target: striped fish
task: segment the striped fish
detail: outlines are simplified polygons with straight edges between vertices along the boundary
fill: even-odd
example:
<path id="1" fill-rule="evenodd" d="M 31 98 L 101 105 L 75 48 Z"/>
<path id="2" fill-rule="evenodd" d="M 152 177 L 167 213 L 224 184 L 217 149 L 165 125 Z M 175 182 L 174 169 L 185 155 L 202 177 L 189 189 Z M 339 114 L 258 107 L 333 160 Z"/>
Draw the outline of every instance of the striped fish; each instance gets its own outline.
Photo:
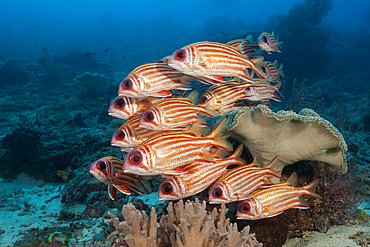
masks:
<path id="1" fill-rule="evenodd" d="M 241 109 L 242 107 L 235 104 L 238 101 L 242 100 L 246 100 L 248 96 L 245 90 L 253 84 L 241 83 L 236 82 L 238 81 L 228 81 L 216 85 L 212 85 L 201 97 L 198 104 L 205 107 L 206 110 L 211 110 L 215 111 L 220 115 L 230 112 L 237 109 Z"/>
<path id="2" fill-rule="evenodd" d="M 139 194 L 147 193 L 151 193 L 152 189 L 149 183 L 145 180 L 140 177 L 133 174 L 127 174 L 122 172 L 123 161 L 119 159 L 112 156 L 108 156 L 98 160 L 94 162 L 90 165 L 90 173 L 96 178 L 108 186 L 108 192 L 109 196 L 113 201 L 115 197 L 118 189 L 122 193 L 130 195 L 132 190 L 133 191 Z"/>
<path id="3" fill-rule="evenodd" d="M 275 38 L 274 32 L 271 34 L 267 32 L 263 32 L 258 38 L 257 41 L 256 41 L 261 50 L 263 50 L 269 53 L 270 55 L 274 51 L 281 53 L 281 50 L 280 50 L 283 43 L 284 42 L 278 42 L 278 39 Z"/>
<path id="4" fill-rule="evenodd" d="M 262 78 L 266 78 L 266 74 L 258 67 L 262 64 L 263 60 L 262 56 L 250 60 L 244 58 L 236 48 L 229 45 L 215 42 L 203 41 L 186 46 L 174 52 L 168 62 L 169 66 L 188 75 L 199 78 L 199 80 L 209 83 L 214 84 L 225 81 L 224 77 L 238 77 L 243 80 L 252 83 L 254 83 L 247 69 L 252 69 L 256 74 Z"/>
<path id="5" fill-rule="evenodd" d="M 143 142 L 141 145 L 134 149 L 125 156 L 124 163 L 124 172 L 145 175 L 168 174 L 172 174 L 176 175 L 188 172 L 181 167 L 198 161 L 203 162 L 209 162 L 215 160 L 209 150 L 209 148 L 213 146 L 222 148 L 232 152 L 232 144 L 223 139 L 222 133 L 226 126 L 226 122 L 224 118 L 208 136 L 204 137 L 195 136 L 191 133 L 177 132 L 170 132 L 166 134 L 156 135 Z"/>
<path id="6" fill-rule="evenodd" d="M 193 80 L 194 78 L 189 77 L 178 71 L 170 67 L 166 63 L 161 62 L 157 63 L 149 63 L 141 65 L 136 68 L 120 83 L 118 93 L 119 96 L 125 96 L 134 98 L 155 97 L 167 97 L 173 95 L 169 90 L 177 89 L 182 90 L 189 90 L 193 89 L 188 85 L 188 80 Z"/>
<path id="7" fill-rule="evenodd" d="M 155 134 L 160 133 L 164 131 L 155 131 L 140 127 L 139 122 L 140 115 L 135 115 L 130 118 L 123 124 L 120 127 L 113 135 L 111 142 L 111 145 L 121 147 L 121 151 L 128 152 L 139 145 L 144 141 Z"/>
<path id="8" fill-rule="evenodd" d="M 243 145 L 240 145 L 236 151 L 229 157 L 224 159 L 216 158 L 212 164 L 206 163 L 200 163 L 196 162 L 192 164 L 183 167 L 187 172 L 187 173 L 175 176 L 170 176 L 161 183 L 158 194 L 160 200 L 174 200 L 187 197 L 198 193 L 202 191 L 212 184 L 215 180 L 226 172 L 229 165 L 244 165 L 245 163 L 244 159 L 240 158 L 243 149 Z"/>
<path id="9" fill-rule="evenodd" d="M 270 99 L 280 102 L 281 100 L 279 96 L 274 93 L 276 92 L 280 94 L 279 90 L 274 86 L 271 85 L 267 80 L 254 78 L 255 79 L 253 79 L 258 86 L 251 86 L 249 87 L 244 91 L 246 95 L 246 99 L 249 101 L 256 102 L 260 102 L 264 103 L 269 102 Z"/>
<path id="10" fill-rule="evenodd" d="M 252 40 L 252 35 L 250 34 L 244 39 L 238 39 L 232 40 L 226 43 L 226 44 L 234 47 L 238 49 L 243 57 L 246 58 L 257 57 L 258 55 L 255 50 L 259 48 L 258 44 L 254 43 Z"/>
<path id="11" fill-rule="evenodd" d="M 125 96 L 118 96 L 118 97 L 111 101 L 108 113 L 111 116 L 126 120 L 132 116 L 143 112 L 148 108 L 155 102 L 159 100 L 157 99 L 145 98 L 144 99 L 124 97 Z"/>
<path id="12" fill-rule="evenodd" d="M 227 203 L 231 202 L 245 199 L 251 197 L 250 193 L 258 188 L 271 186 L 273 184 L 269 178 L 272 177 L 280 177 L 281 176 L 280 172 L 275 171 L 273 167 L 277 164 L 276 161 L 276 156 L 270 163 L 267 167 L 263 168 L 256 167 L 255 160 L 253 163 L 235 168 L 218 179 L 214 185 L 211 188 L 209 192 L 209 203 Z"/>
<path id="13" fill-rule="evenodd" d="M 271 84 L 278 89 L 281 87 L 281 81 L 280 77 L 284 77 L 283 66 L 283 64 L 282 63 L 279 67 L 277 59 L 272 63 L 268 61 L 264 61 L 261 67 L 261 69 L 265 72 L 267 76 L 267 80 L 270 81 L 270 85 Z M 252 78 L 253 76 L 253 72 L 252 74 Z"/>
<path id="14" fill-rule="evenodd" d="M 157 62 L 159 63 L 166 63 L 167 64 L 171 56 L 171 55 L 164 57 Z"/>
<path id="15" fill-rule="evenodd" d="M 265 218 L 273 217 L 280 214 L 286 210 L 291 208 L 308 209 L 309 205 L 301 195 L 307 195 L 318 199 L 322 199 L 321 196 L 314 192 L 314 189 L 319 185 L 319 180 L 317 179 L 305 186 L 300 188 L 296 188 L 292 185 L 296 183 L 297 178 L 297 174 L 293 173 L 286 183 L 275 184 L 269 188 L 257 190 L 251 193 L 252 197 L 239 203 L 237 207 L 237 219 L 255 220 Z"/>
<path id="16" fill-rule="evenodd" d="M 202 113 L 212 117 L 216 117 L 218 115 L 213 111 L 207 110 L 202 106 L 198 106 L 193 104 L 191 100 L 186 98 L 165 98 L 158 101 L 140 115 L 139 125 L 143 128 L 155 130 L 181 130 L 185 129 L 189 125 L 195 123 L 198 119 L 197 114 Z M 206 127 L 206 122 L 204 123 L 205 127 Z"/>
<path id="17" fill-rule="evenodd" d="M 140 117 L 141 116 L 137 115 L 130 118 L 123 124 L 120 127 L 113 135 L 111 142 L 111 145 L 121 147 L 121 151 L 129 152 L 136 147 L 139 146 L 142 142 L 155 135 L 168 133 L 170 131 L 160 131 L 152 130 L 140 127 L 139 122 Z M 204 134 L 208 129 L 204 127 L 204 123 L 200 120 L 195 122 L 189 127 L 183 130 L 185 133 L 189 132 L 196 136 L 200 136 Z"/>

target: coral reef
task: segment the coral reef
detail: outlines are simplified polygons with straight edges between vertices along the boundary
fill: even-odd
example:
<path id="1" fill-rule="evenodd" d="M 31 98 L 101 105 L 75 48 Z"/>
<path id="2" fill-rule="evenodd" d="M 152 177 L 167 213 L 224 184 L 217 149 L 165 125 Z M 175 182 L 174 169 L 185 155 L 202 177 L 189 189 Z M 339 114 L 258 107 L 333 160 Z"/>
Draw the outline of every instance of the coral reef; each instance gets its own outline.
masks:
<path id="1" fill-rule="evenodd" d="M 7 179 L 13 179 L 20 173 L 24 172 L 30 176 L 39 177 L 42 170 L 44 169 L 45 163 L 39 159 L 42 151 L 42 147 L 41 138 L 42 133 L 33 129 L 26 127 L 21 126 L 17 128 L 11 133 L 6 134 L 1 141 L 1 146 L 5 151 L 1 158 L 0 165 L 0 176 Z"/>
<path id="2" fill-rule="evenodd" d="M 215 246 L 231 246 L 235 247 L 240 246 L 252 247 L 263 246 L 258 243 L 253 234 L 249 234 L 249 227 L 245 228 L 239 233 L 236 224 L 231 224 L 225 216 L 227 210 L 225 205 L 222 205 L 218 213 L 216 209 L 211 212 L 206 212 L 206 202 L 201 203 L 196 199 L 194 203 L 189 201 L 184 204 L 182 200 L 173 206 L 171 201 L 167 209 L 168 215 L 162 215 L 158 225 L 157 219 L 157 215 L 154 208 L 152 208 L 150 220 L 145 213 L 138 210 L 131 204 L 125 205 L 122 209 L 122 214 L 126 221 L 120 222 L 116 216 L 110 213 L 111 219 L 105 221 L 114 225 L 116 229 L 107 238 L 111 239 L 118 234 L 121 240 L 114 240 L 114 243 L 125 243 L 129 246 L 141 247 L 150 246 L 176 246 L 180 247 Z"/>

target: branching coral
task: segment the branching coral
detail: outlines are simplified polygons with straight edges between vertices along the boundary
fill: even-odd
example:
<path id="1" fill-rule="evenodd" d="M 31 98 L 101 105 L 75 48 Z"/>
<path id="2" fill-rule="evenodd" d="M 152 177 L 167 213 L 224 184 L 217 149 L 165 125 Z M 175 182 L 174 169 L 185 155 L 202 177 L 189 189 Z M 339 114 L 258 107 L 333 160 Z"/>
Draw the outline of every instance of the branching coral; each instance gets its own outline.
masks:
<path id="1" fill-rule="evenodd" d="M 110 213 L 111 219 L 105 221 L 108 223 L 112 223 L 117 229 L 109 235 L 107 239 L 111 239 L 117 234 L 125 239 L 126 243 L 130 246 L 146 246 L 155 247 L 159 246 L 190 247 L 212 246 L 239 247 L 257 247 L 263 245 L 258 243 L 253 234 L 249 234 L 249 227 L 245 227 L 240 233 L 236 224 L 231 224 L 225 216 L 227 210 L 225 205 L 222 205 L 218 213 L 216 208 L 211 212 L 206 212 L 206 202 L 201 203 L 196 199 L 194 203 L 189 201 L 185 203 L 181 200 L 173 206 L 171 201 L 167 209 L 168 214 L 161 217 L 159 224 L 157 222 L 157 215 L 154 208 L 152 208 L 150 221 L 144 211 L 137 210 L 132 204 L 128 204 L 123 207 L 122 211 L 125 221 L 120 222 L 116 216 Z"/>

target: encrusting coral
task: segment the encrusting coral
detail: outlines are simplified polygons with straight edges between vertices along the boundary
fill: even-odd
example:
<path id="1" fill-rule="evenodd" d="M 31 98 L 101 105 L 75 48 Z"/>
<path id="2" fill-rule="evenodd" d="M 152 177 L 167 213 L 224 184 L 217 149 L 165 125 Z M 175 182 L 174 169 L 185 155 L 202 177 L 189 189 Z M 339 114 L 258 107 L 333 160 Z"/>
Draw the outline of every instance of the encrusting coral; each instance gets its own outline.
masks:
<path id="1" fill-rule="evenodd" d="M 205 246 L 210 247 L 216 246 L 235 247 L 259 247 L 263 245 L 258 243 L 253 234 L 249 234 L 249 226 L 244 228 L 240 233 L 236 224 L 231 224 L 225 216 L 227 209 L 224 203 L 219 210 L 215 209 L 211 212 L 206 212 L 206 202 L 200 203 L 197 198 L 194 202 L 188 201 L 185 203 L 181 200 L 174 205 L 170 202 L 167 209 L 168 215 L 162 215 L 159 223 L 157 223 L 157 215 L 154 208 L 152 208 L 150 220 L 144 211 L 139 211 L 131 204 L 125 205 L 122 209 L 122 213 L 125 221 L 121 222 L 114 214 L 110 213 L 111 219 L 105 221 L 108 223 L 112 223 L 117 229 L 108 236 L 108 240 L 113 238 L 117 234 L 124 239 L 128 246 L 142 247 L 146 246 L 151 247 L 167 246 L 180 247 L 201 247 Z"/>
<path id="2" fill-rule="evenodd" d="M 266 167 L 274 157 L 278 156 L 278 163 L 275 168 L 280 171 L 287 165 L 303 160 L 322 161 L 331 170 L 343 174 L 347 172 L 346 158 L 344 153 L 348 148 L 341 133 L 328 121 L 322 118 L 311 109 L 302 109 L 298 114 L 292 111 L 280 111 L 276 113 L 272 112 L 267 106 L 259 105 L 253 111 L 246 107 L 236 113 L 232 124 L 227 130 L 236 138 L 244 144 L 256 159 L 257 164 L 261 167 Z"/>

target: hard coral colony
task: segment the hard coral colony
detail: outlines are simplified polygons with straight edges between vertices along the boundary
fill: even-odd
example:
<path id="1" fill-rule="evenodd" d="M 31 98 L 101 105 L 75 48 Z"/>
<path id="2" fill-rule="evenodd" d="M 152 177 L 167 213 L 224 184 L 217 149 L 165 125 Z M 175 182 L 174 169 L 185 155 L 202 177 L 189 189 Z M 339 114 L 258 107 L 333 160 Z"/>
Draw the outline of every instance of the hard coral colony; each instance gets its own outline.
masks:
<path id="1" fill-rule="evenodd" d="M 163 200 L 174 200 L 194 195 L 210 187 L 209 198 L 210 203 L 228 203 L 240 200 L 236 214 L 238 219 L 256 220 L 275 216 L 290 208 L 306 209 L 310 207 L 302 196 L 307 195 L 317 198 L 322 198 L 313 191 L 319 182 L 315 181 L 301 188 L 294 187 L 297 174 L 293 173 L 286 183 L 280 180 L 283 167 L 302 160 L 311 160 L 323 162 L 332 170 L 342 173 L 347 172 L 345 154 L 347 148 L 343 138 L 338 130 L 311 110 L 305 109 L 298 114 L 290 111 L 280 111 L 275 113 L 268 107 L 270 99 L 279 101 L 278 90 L 281 85 L 282 65 L 265 61 L 263 56 L 256 54 L 280 52 L 280 42 L 276 42 L 274 34 L 263 32 L 256 42 L 252 41 L 251 35 L 244 39 L 230 41 L 226 44 L 206 41 L 191 44 L 176 51 L 170 56 L 156 62 L 142 65 L 132 71 L 119 85 L 118 97 L 111 104 L 109 110 L 110 115 L 127 120 L 113 136 L 112 144 L 127 152 L 123 161 L 113 157 L 107 157 L 94 162 L 90 168 L 90 172 L 101 181 L 108 185 L 109 194 L 113 201 L 117 190 L 129 195 L 131 190 L 140 193 L 148 193 L 152 189 L 141 176 L 150 175 L 160 175 L 165 179 L 159 187 L 159 198 Z M 186 99 L 183 94 L 177 95 L 171 90 L 191 90 L 190 80 L 213 85 L 200 97 L 199 104 L 195 105 L 193 100 Z M 240 158 L 243 145 L 227 158 L 228 153 L 233 151 L 233 145 L 226 139 L 231 135 L 244 145 L 255 159 L 250 165 Z M 151 241 L 151 246 L 155 246 L 157 230 L 153 221 L 156 216 L 153 210 L 151 224 L 146 241 Z M 129 235 L 128 229 L 113 216 L 111 221 L 117 229 L 110 237 L 116 234 Z M 209 133 L 205 116 L 219 117 L 223 118 L 213 130 Z M 142 214 L 131 209 L 128 220 L 133 222 L 135 217 L 148 221 Z M 184 225 L 180 224 L 171 230 L 171 242 L 175 243 L 175 232 Z M 131 246 L 137 246 L 132 234 L 125 241 Z M 185 241 L 190 246 L 185 233 L 185 239 L 180 239 L 177 234 L 177 244 Z M 230 165 L 234 165 L 234 169 L 226 169 Z M 139 227 L 138 222 L 130 227 Z M 127 212 L 129 205 L 122 210 Z M 172 210 L 170 205 L 168 210 L 170 214 Z"/>

